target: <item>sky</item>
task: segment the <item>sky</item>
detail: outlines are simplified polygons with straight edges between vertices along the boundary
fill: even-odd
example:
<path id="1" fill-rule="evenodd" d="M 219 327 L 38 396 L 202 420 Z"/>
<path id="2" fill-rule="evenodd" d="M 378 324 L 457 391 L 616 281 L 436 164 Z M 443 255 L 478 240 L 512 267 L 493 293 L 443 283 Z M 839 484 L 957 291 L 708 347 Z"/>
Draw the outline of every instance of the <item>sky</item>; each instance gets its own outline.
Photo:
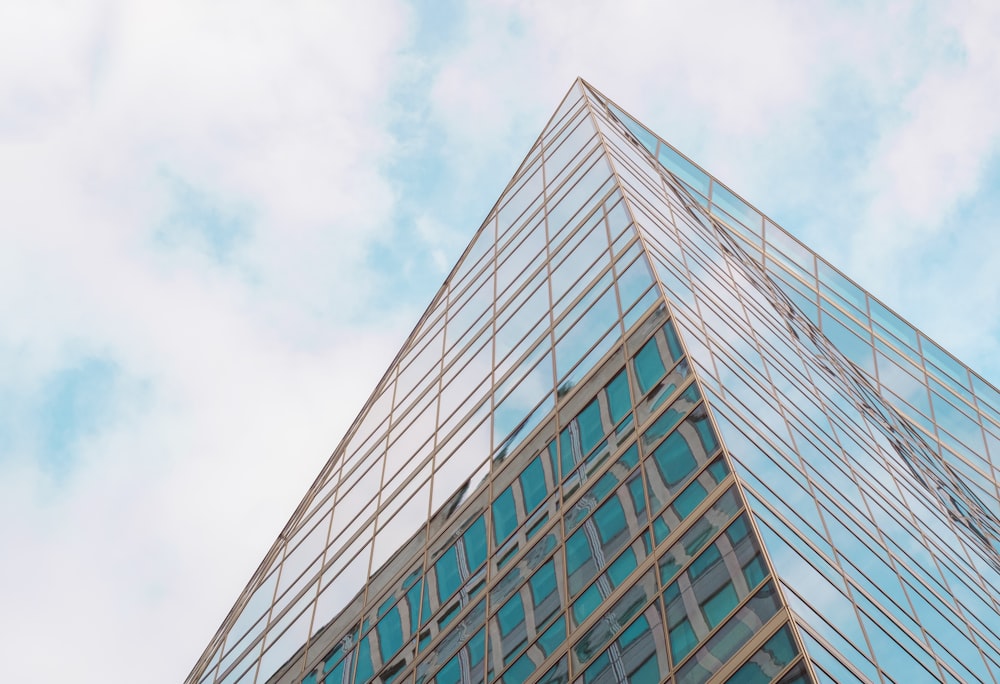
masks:
<path id="1" fill-rule="evenodd" d="M 731 2 L 370 0 L 363 2 L 9 0 L 0 4 L 0 388 L 0 637 L 3 680 L 179 682 L 184 678 L 566 91 L 581 75 L 992 382 L 1000 385 L 1000 80 L 1000 5 L 992 0 L 961 2 Z"/>

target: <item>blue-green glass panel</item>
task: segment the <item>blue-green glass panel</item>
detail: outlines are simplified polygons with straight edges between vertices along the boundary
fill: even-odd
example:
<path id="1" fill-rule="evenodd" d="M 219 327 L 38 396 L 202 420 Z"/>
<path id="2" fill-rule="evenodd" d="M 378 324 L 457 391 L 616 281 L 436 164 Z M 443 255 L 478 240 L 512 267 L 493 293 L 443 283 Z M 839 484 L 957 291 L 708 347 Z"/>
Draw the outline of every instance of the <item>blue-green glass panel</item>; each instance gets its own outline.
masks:
<path id="1" fill-rule="evenodd" d="M 738 602 L 738 596 L 735 588 L 731 582 L 727 582 L 717 593 L 710 597 L 702 604 L 702 608 L 706 621 L 710 628 L 713 628 L 721 622 L 736 606 Z"/>
<path id="2" fill-rule="evenodd" d="M 566 624 L 565 617 L 559 617 L 538 639 L 538 645 L 542 649 L 546 656 L 552 655 L 559 646 L 565 641 L 566 635 Z"/>
<path id="3" fill-rule="evenodd" d="M 376 627 L 379 640 L 379 647 L 382 663 L 388 662 L 397 651 L 402 648 L 404 635 L 403 634 L 402 621 L 397 604 L 385 616 L 380 619 Z"/>
<path id="4" fill-rule="evenodd" d="M 684 434 L 678 430 L 669 436 L 654 450 L 650 460 L 668 487 L 675 487 L 686 479 L 699 465 Z"/>
<path id="5" fill-rule="evenodd" d="M 362 639 L 356 652 L 357 656 L 357 664 L 355 670 L 354 680 L 355 684 L 362 684 L 369 681 L 373 675 L 373 664 L 371 650 L 370 638 L 366 635 Z"/>
<path id="6" fill-rule="evenodd" d="M 601 420 L 600 407 L 599 402 L 595 399 L 582 410 L 576 419 L 579 428 L 581 448 L 583 455 L 588 453 L 600 442 L 604 435 L 604 427 Z"/>
<path id="7" fill-rule="evenodd" d="M 456 548 L 453 546 L 445 550 L 441 557 L 435 563 L 435 574 L 439 599 L 443 602 L 457 591 L 461 583 L 461 577 L 459 573 L 457 554 Z"/>
<path id="8" fill-rule="evenodd" d="M 640 390 L 644 394 L 656 384 L 663 376 L 666 370 L 657 346 L 657 338 L 653 337 L 644 345 L 636 355 L 633 362 Z"/>
<path id="9" fill-rule="evenodd" d="M 632 409 L 632 404 L 628 384 L 627 374 L 622 370 L 607 386 L 606 390 L 612 422 L 616 423 L 628 413 Z"/>
<path id="10" fill-rule="evenodd" d="M 537 508 L 547 495 L 547 489 L 544 471 L 540 456 L 536 456 L 525 468 L 519 476 L 525 507 L 525 511 L 529 514 Z"/>
<path id="11" fill-rule="evenodd" d="M 759 650 L 738 670 L 727 680 L 727 684 L 767 684 L 772 681 L 775 674 L 794 660 L 798 653 L 789 627 L 785 626 L 769 639 L 763 647 Z M 802 675 L 795 674 L 792 678 L 782 679 L 782 684 L 792 684 L 797 681 L 793 677 Z"/>
<path id="12" fill-rule="evenodd" d="M 525 618 L 525 613 L 522 599 L 520 593 L 516 593 L 497 611 L 497 619 L 500 630 L 501 636 L 505 636 L 522 624 Z"/>
<path id="13" fill-rule="evenodd" d="M 645 445 L 652 445 L 676 426 L 684 416 L 701 398 L 696 385 L 691 384 L 682 394 L 680 398 L 664 411 L 660 415 L 646 430 L 642 437 Z"/>
<path id="14" fill-rule="evenodd" d="M 678 672 L 676 681 L 680 684 L 705 684 L 718 669 L 732 657 L 756 632 L 759 627 L 776 614 L 780 607 L 775 586 L 772 581 L 760 589 L 754 597 L 719 629 Z"/>
<path id="15" fill-rule="evenodd" d="M 479 568 L 485 562 L 487 555 L 487 541 L 485 520 L 483 516 L 479 516 L 470 526 L 468 530 L 463 534 L 464 548 L 469 571 L 472 572 Z"/>
<path id="16" fill-rule="evenodd" d="M 507 539 L 517 527 L 517 514 L 512 487 L 508 486 L 496 499 L 492 505 L 492 521 L 494 533 L 494 541 L 498 544 Z"/>

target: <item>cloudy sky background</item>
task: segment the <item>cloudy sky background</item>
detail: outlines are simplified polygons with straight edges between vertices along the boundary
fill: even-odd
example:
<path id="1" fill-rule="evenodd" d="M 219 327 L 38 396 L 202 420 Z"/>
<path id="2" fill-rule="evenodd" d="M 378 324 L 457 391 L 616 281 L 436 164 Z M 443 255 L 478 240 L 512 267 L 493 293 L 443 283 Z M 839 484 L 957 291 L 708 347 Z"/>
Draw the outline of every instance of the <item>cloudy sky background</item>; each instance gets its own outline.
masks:
<path id="1" fill-rule="evenodd" d="M 0 571 L 0 679 L 177 682 L 182 680 L 566 90 L 580 74 L 861 283 L 996 385 L 1000 378 L 1000 49 L 1000 6 L 995 2 L 657 2 L 401 1 L 333 2 L 62 2 L 16 0 L 0 3 L 0 533 L 4 550 Z"/>

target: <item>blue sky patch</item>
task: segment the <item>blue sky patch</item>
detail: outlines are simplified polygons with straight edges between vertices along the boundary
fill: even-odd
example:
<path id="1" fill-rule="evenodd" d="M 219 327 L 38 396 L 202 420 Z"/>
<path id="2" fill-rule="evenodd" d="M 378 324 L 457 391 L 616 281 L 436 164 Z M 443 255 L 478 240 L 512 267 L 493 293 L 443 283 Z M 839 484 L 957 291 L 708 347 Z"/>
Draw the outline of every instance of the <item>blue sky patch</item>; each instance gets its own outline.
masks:
<path id="1" fill-rule="evenodd" d="M 170 206 L 166 217 L 155 233 L 157 242 L 170 246 L 189 246 L 208 255 L 216 261 L 223 263 L 231 260 L 239 245 L 249 238 L 252 232 L 253 213 L 250 207 L 226 200 L 204 189 L 197 187 L 169 170 L 162 170 L 160 175 L 169 193 Z"/>
<path id="2" fill-rule="evenodd" d="M 109 415 L 114 411 L 116 392 L 121 376 L 121 370 L 117 364 L 106 358 L 86 357 L 74 365 L 62 368 L 50 376 L 43 386 L 38 414 L 39 418 L 39 440 L 44 462 L 50 465 L 57 474 L 69 469 L 73 463 L 74 451 L 80 439 L 93 435 L 100 429 L 110 424 Z"/>

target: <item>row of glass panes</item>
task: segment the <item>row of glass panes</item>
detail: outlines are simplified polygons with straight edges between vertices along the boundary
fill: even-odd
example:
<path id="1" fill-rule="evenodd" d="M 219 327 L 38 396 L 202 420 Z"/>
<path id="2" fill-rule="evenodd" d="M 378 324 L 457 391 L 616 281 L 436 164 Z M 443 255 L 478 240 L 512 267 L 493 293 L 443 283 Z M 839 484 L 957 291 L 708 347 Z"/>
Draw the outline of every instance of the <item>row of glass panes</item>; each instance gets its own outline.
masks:
<path id="1" fill-rule="evenodd" d="M 931 395 L 936 397 L 940 395 L 935 394 L 933 395 Z M 954 447 L 954 442 L 953 445 Z"/>
<path id="2" fill-rule="evenodd" d="M 847 299 L 836 294 L 845 292 L 846 278 L 831 270 L 830 280 L 840 286 L 835 290 L 826 286 L 823 280 L 817 281 L 814 269 L 805 270 L 792 266 L 788 259 L 779 256 L 776 260 L 762 258 L 770 273 L 791 289 L 786 291 L 799 306 L 819 325 L 816 303 L 817 296 L 825 311 L 834 318 L 823 321 L 823 328 L 852 359 L 871 374 L 876 375 L 872 355 L 872 342 L 858 339 L 856 344 L 850 344 L 855 335 L 870 340 L 871 330 L 875 331 L 875 345 L 883 353 L 875 353 L 882 363 L 890 363 L 886 356 L 894 357 L 893 365 L 899 372 L 920 375 L 914 381 L 913 389 L 923 394 L 921 413 L 930 416 L 931 408 L 928 400 L 929 384 L 937 389 L 929 397 L 948 404 L 937 404 L 937 413 L 946 412 L 937 422 L 941 428 L 949 414 L 944 409 L 954 406 L 968 415 L 968 420 L 977 421 L 976 400 L 968 389 L 956 383 L 956 369 L 961 367 L 925 337 L 907 334 L 908 328 L 893 314 L 873 300 L 872 311 L 878 313 L 884 323 L 875 325 L 855 322 L 869 320 L 863 294 L 855 288 L 855 294 L 860 296 L 864 311 L 849 303 Z M 951 441 L 950 447 L 980 461 L 979 456 Z M 854 334 L 845 338 L 839 331 L 844 324 L 849 328 L 856 326 Z M 925 365 L 929 374 L 933 371 L 947 386 L 941 384 L 930 374 L 927 381 L 923 381 Z M 787 233 L 775 228 L 775 240 L 789 240 Z M 732 217 L 720 216 L 732 228 L 734 224 Z M 979 453 L 986 453 L 986 445 L 979 439 Z M 899 349 L 908 350 L 906 362 L 898 353 Z M 908 392 L 904 391 L 909 403 L 919 405 Z M 926 350 L 923 356 L 915 350 L 917 346 Z M 919 368 L 903 370 L 911 364 L 917 364 Z M 993 471 L 984 460 L 985 469 Z M 946 432 L 941 438 L 949 441 Z M 773 243 L 765 241 L 765 248 Z M 932 355 L 937 364 L 929 360 Z M 945 372 L 941 368 L 953 368 Z M 810 292 L 801 292 L 802 287 Z"/>
<path id="3" fill-rule="evenodd" d="M 569 555 L 571 554 L 567 553 L 567 557 L 571 556 Z M 691 503 L 689 501 L 688 504 L 685 505 L 688 505 Z M 572 589 L 571 590 L 572 592 Z"/>
<path id="4" fill-rule="evenodd" d="M 627 402 L 627 393 L 626 395 L 626 404 Z"/>
<path id="5" fill-rule="evenodd" d="M 790 489 L 788 484 L 777 487 L 783 493 L 779 500 L 775 494 L 775 497 L 769 499 L 772 503 L 772 505 L 778 505 L 782 501 L 788 501 L 791 492 L 795 491 L 793 487 Z M 789 509 L 801 512 L 802 508 L 794 506 L 789 507 L 785 506 L 786 511 L 784 516 L 788 517 L 790 514 L 794 520 L 798 516 L 794 513 L 788 513 Z M 733 429 L 728 429 L 723 431 L 725 432 L 728 440 L 732 443 L 733 439 Z M 747 466 L 748 472 L 758 472 L 760 469 L 760 465 L 759 464 L 752 466 Z M 776 475 L 773 473 L 767 477 L 769 483 L 774 483 Z M 743 449 L 753 448 L 749 446 L 752 443 L 748 442 L 744 444 Z M 827 553 L 834 557 L 829 546 L 826 546 Z M 738 456 L 741 452 L 741 448 L 736 448 L 735 452 Z M 759 488 L 763 486 L 760 482 L 755 480 L 758 484 L 754 485 Z M 849 550 L 846 546 L 842 550 L 839 545 L 838 548 L 845 552 Z M 845 544 L 845 540 L 838 540 L 838 544 Z M 814 541 L 818 541 L 814 533 L 812 537 Z M 739 444 L 730 444 L 730 446 L 739 447 Z M 829 518 L 828 519 L 828 525 L 834 521 Z M 817 496 L 815 490 L 811 496 Z M 758 438 L 757 444 L 761 444 L 760 443 Z M 802 527 L 801 522 L 798 527 Z M 845 501 L 841 498 L 842 503 Z"/>
<path id="6" fill-rule="evenodd" d="M 901 503 L 900 505 L 902 505 Z"/>
<path id="7" fill-rule="evenodd" d="M 823 295 L 820 300 L 824 314 L 822 320 L 813 314 L 812 318 L 848 357 L 874 377 L 901 402 L 908 407 L 908 413 L 920 421 L 932 436 L 941 439 L 950 451 L 963 457 L 971 466 L 963 464 L 959 467 L 974 467 L 979 469 L 978 477 L 986 477 L 992 481 L 996 479 L 996 471 L 984 457 L 992 439 L 993 449 L 1000 449 L 1000 438 L 980 427 L 980 413 L 976 410 L 973 395 L 953 384 L 943 385 L 930 373 L 925 374 L 919 355 L 901 356 L 897 342 L 889 343 L 877 336 L 872 345 L 871 331 L 854 317 L 861 315 L 855 310 L 849 313 L 847 306 Z M 771 270 L 785 286 L 785 291 L 805 311 L 816 311 L 816 291 L 811 292 L 812 302 L 799 288 L 808 289 L 808 285 L 780 270 Z M 1000 427 L 982 417 L 982 424 L 1000 432 Z M 932 344 L 921 337 L 923 347 Z M 935 367 L 925 360 L 928 370 Z M 994 487 L 991 498 L 997 498 Z M 874 367 L 878 359 L 879 373 Z"/>
<path id="8" fill-rule="evenodd" d="M 811 284 L 811 288 L 862 320 L 868 322 L 868 326 L 888 344 L 910 350 L 917 363 L 923 359 L 929 372 L 933 371 L 948 388 L 952 403 L 961 403 L 956 395 L 988 414 L 1000 425 L 1000 394 L 927 338 L 916 331 L 876 300 L 869 296 L 826 262 L 815 258 L 820 267 L 818 273 L 814 264 L 814 254 L 783 230 L 768 221 L 709 176 L 612 105 L 613 112 L 661 164 L 697 193 L 694 197 L 732 228 L 749 229 L 736 232 L 760 253 L 775 248 L 776 262 L 762 259 L 773 273 L 777 264 Z M 760 227 L 766 224 L 766 236 Z M 979 400 L 973 399 L 972 389 Z"/>
<path id="9" fill-rule="evenodd" d="M 792 587 L 820 605 L 819 612 L 826 617 L 822 621 L 810 616 L 809 623 L 814 629 L 823 630 L 823 636 L 868 677 L 877 682 L 871 661 L 878 662 L 893 678 L 899 678 L 907 667 L 918 667 L 916 679 L 940 676 L 930 657 L 913 639 L 922 640 L 920 629 L 903 632 L 901 625 L 907 622 L 899 612 L 886 613 L 883 605 L 894 606 L 884 599 L 880 609 L 865 596 L 876 596 L 873 585 L 855 570 L 842 577 L 791 528 L 772 513 L 759 497 L 751 496 L 754 510 L 767 521 L 761 529 L 764 534 L 766 546 L 776 564 L 793 563 L 799 574 Z M 936 655 L 965 681 L 989 681 L 991 676 L 975 643 L 939 612 L 945 603 L 938 597 L 920 604 L 926 608 L 918 613 L 924 624 L 924 633 Z M 874 655 L 865 655 L 859 660 L 860 653 L 869 653 L 865 637 L 856 618 L 851 621 L 852 609 L 838 610 L 832 593 L 820 591 L 825 587 L 839 586 L 838 595 L 845 594 L 844 581 L 851 587 L 853 599 L 842 599 L 868 606 L 865 610 L 880 624 L 879 634 L 888 630 L 894 633 L 892 651 L 884 640 L 879 647 L 874 647 Z M 816 615 L 801 598 L 793 602 L 794 611 L 804 616 Z M 921 594 L 914 594 L 914 581 L 900 578 L 910 590 L 910 597 L 914 600 Z M 776 530 L 785 530 L 780 534 L 794 541 L 784 542 Z M 979 637 L 979 648 L 990 642 Z M 793 545 L 797 552 L 795 556 L 788 555 Z M 808 568 L 822 574 L 808 574 Z M 859 587 L 863 587 L 867 594 L 861 594 Z M 835 618 L 836 626 L 827 621 Z M 909 644 L 903 651 L 901 644 Z M 830 579 L 821 580 L 820 575 Z"/>
<path id="10" fill-rule="evenodd" d="M 687 235 L 689 234 L 685 233 L 685 237 L 687 237 Z"/>

